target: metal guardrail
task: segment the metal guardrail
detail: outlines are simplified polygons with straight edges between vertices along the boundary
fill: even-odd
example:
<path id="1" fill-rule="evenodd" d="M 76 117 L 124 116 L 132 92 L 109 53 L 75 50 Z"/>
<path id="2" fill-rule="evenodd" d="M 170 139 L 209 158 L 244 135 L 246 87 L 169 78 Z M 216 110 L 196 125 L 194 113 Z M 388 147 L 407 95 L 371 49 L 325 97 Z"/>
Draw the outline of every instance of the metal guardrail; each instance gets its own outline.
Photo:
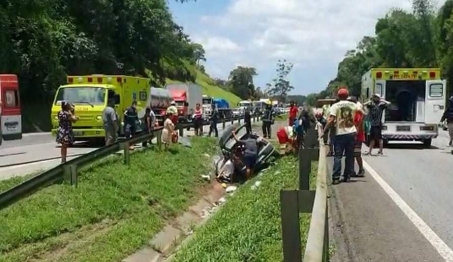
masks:
<path id="1" fill-rule="evenodd" d="M 306 148 L 301 148 L 299 152 L 299 190 L 280 190 L 281 215 L 283 248 L 284 262 L 325 262 L 329 261 L 329 232 L 328 217 L 327 186 L 327 146 L 318 142 L 318 135 L 314 128 L 306 134 L 306 141 L 310 141 L 311 145 L 306 144 Z M 300 227 L 300 213 L 312 213 L 304 255 L 302 258 L 302 249 Z M 310 190 L 310 174 L 313 161 L 318 161 L 318 167 L 316 177 L 316 190 Z M 319 143 L 319 147 L 314 146 Z"/>
<path id="2" fill-rule="evenodd" d="M 129 165 L 130 161 L 130 152 L 129 145 L 143 142 L 149 140 L 153 137 L 157 137 L 157 145 L 160 151 L 161 147 L 161 137 L 163 128 L 159 127 L 150 134 L 150 133 L 141 134 L 132 138 L 119 141 L 111 145 L 102 147 L 81 156 L 68 161 L 44 172 L 0 194 L 0 210 L 34 193 L 47 186 L 67 180 L 73 185 L 77 186 L 78 179 L 77 174 L 80 170 L 82 168 L 90 164 L 107 156 L 114 154 L 120 150 L 124 150 L 124 164 Z M 182 123 L 175 126 L 179 131 L 180 136 L 183 136 L 184 129 L 193 128 L 195 124 L 191 123 Z M 220 119 L 223 129 L 230 120 L 232 125 L 236 119 L 240 123 L 243 118 L 234 117 L 229 119 Z M 255 122 L 260 119 L 252 116 L 252 121 Z M 203 125 L 209 125 L 209 122 L 204 122 Z"/>

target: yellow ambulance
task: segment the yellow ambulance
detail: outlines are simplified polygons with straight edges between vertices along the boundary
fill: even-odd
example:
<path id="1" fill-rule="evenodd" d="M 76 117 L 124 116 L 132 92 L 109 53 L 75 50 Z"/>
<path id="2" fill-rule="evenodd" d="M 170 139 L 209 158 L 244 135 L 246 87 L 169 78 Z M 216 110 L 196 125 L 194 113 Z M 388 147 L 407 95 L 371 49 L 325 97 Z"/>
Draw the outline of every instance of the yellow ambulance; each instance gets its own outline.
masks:
<path id="1" fill-rule="evenodd" d="M 57 115 L 61 108 L 62 101 L 68 101 L 75 105 L 75 113 L 79 118 L 78 122 L 73 123 L 73 128 L 76 141 L 87 141 L 100 142 L 104 141 L 105 132 L 103 126 L 102 113 L 109 99 L 115 99 L 115 109 L 120 123 L 119 136 L 124 136 L 123 119 L 125 110 L 131 105 L 133 101 L 137 101 L 137 109 L 139 113 L 139 118 L 143 116 L 146 107 L 150 89 L 150 79 L 144 78 L 120 75 L 87 75 L 83 76 L 67 76 L 67 84 L 59 87 L 56 93 L 51 111 L 52 135 L 56 136 L 56 133 L 59 123 Z M 141 126 L 137 125 L 137 133 L 142 131 Z"/>

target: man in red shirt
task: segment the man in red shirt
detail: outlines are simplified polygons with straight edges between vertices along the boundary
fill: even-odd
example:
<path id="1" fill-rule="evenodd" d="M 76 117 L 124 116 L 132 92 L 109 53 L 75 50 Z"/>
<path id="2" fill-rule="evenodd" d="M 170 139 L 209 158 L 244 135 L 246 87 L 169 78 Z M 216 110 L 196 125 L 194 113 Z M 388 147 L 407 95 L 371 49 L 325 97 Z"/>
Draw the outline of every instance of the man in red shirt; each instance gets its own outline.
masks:
<path id="1" fill-rule="evenodd" d="M 296 120 L 298 112 L 298 109 L 294 102 L 295 101 L 291 101 L 290 103 L 289 118 L 289 126 L 293 126 L 294 125 L 294 121 Z"/>
<path id="2" fill-rule="evenodd" d="M 362 143 L 365 142 L 365 136 L 364 129 L 363 125 L 364 115 L 359 109 L 355 114 L 354 119 L 354 124 L 356 127 L 357 131 L 355 144 L 354 151 L 354 155 L 356 160 L 359 167 L 359 171 L 356 173 L 352 174 L 352 176 L 361 177 L 363 177 L 365 173 L 364 170 L 363 166 L 362 153 Z M 348 101 L 355 103 L 360 107 L 362 107 L 362 105 L 358 102 L 356 97 L 352 96 L 348 97 Z"/>

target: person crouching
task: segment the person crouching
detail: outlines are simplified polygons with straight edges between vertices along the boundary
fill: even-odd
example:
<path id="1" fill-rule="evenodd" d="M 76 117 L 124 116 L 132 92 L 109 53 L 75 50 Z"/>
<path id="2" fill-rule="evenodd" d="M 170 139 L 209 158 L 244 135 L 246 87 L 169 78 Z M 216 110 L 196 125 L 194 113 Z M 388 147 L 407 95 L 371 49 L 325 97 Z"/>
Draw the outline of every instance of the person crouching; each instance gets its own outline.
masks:
<path id="1" fill-rule="evenodd" d="M 296 142 L 295 139 L 295 134 L 293 126 L 288 126 L 280 128 L 277 132 L 277 136 L 280 146 L 280 152 L 281 154 L 285 154 L 290 153 L 290 152 L 295 153 L 295 148 L 294 143 Z"/>

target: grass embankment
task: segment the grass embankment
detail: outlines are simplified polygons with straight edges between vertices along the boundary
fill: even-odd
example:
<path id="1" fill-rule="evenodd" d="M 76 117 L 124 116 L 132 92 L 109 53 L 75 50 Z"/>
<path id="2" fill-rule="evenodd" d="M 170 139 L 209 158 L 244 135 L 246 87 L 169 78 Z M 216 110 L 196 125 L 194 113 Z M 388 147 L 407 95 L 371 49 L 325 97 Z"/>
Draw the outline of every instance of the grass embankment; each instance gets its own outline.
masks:
<path id="1" fill-rule="evenodd" d="M 63 184 L 48 187 L 0 212 L 0 261 L 5 262 L 29 261 L 90 262 L 119 261 L 146 244 L 164 225 L 166 220 L 175 216 L 186 209 L 202 192 L 203 182 L 200 175 L 211 167 L 211 162 L 203 153 L 214 154 L 216 139 L 192 138 L 192 148 L 185 148 L 179 145 L 174 145 L 174 152 L 160 152 L 149 150 L 138 152 L 132 156 L 130 166 L 123 165 L 121 157 L 111 158 L 82 172 L 80 178 L 78 188 Z"/>
<path id="2" fill-rule="evenodd" d="M 229 102 L 231 108 L 232 107 L 236 107 L 237 103 L 242 100 L 242 99 L 232 93 L 227 91 L 216 85 L 215 81 L 212 79 L 207 75 L 195 68 L 196 72 L 196 84 L 200 85 L 202 88 L 202 92 L 204 95 L 208 95 L 212 97 L 219 98 L 223 98 Z M 167 79 L 167 83 L 178 83 L 178 81 L 168 80 Z"/>
<path id="3" fill-rule="evenodd" d="M 280 205 L 280 189 L 295 189 L 298 183 L 298 174 L 297 160 L 289 156 L 278 160 L 277 164 L 269 169 L 264 174 L 253 179 L 248 183 L 238 189 L 234 196 L 230 197 L 223 207 L 208 221 L 206 225 L 199 229 L 193 239 L 178 252 L 174 262 L 184 262 L 215 261 L 219 262 L 252 261 L 265 261 L 274 262 L 283 260 L 281 234 Z M 301 213 L 301 229 L 302 243 L 305 243 L 308 230 L 310 215 Z M 316 163 L 313 163 L 312 185 L 315 186 Z M 254 191 L 251 186 L 257 181 L 262 181 L 261 185 Z"/>

